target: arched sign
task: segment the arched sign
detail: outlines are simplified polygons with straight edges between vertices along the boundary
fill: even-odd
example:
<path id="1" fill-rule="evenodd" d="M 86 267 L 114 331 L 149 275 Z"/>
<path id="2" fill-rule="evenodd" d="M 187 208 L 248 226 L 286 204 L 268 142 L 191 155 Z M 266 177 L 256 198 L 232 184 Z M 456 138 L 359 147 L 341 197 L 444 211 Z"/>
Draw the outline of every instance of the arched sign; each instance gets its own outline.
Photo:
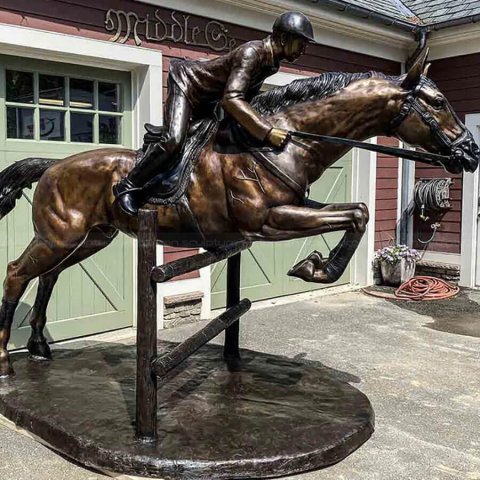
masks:
<path id="1" fill-rule="evenodd" d="M 140 18 L 136 13 L 119 10 L 109 9 L 106 13 L 104 25 L 107 32 L 115 32 L 110 41 L 124 43 L 131 37 L 139 47 L 142 43 L 142 38 L 147 41 L 160 42 L 167 41 L 205 47 L 218 52 L 231 50 L 236 44 L 236 40 L 228 36 L 228 30 L 225 25 L 215 20 L 210 21 L 201 27 L 195 24 L 191 16 L 173 10 L 170 15 L 171 23 L 162 18 L 158 9 L 154 13 L 153 18 L 147 13 L 144 18 Z"/>

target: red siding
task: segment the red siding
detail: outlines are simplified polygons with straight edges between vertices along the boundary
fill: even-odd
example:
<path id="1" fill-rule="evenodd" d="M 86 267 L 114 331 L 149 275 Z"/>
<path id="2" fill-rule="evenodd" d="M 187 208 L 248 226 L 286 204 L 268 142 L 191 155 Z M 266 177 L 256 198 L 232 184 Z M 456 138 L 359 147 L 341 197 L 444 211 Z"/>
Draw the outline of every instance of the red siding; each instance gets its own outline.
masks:
<path id="1" fill-rule="evenodd" d="M 164 247 L 164 262 L 170 262 L 179 259 L 187 257 L 198 253 L 198 249 L 187 248 L 169 247 Z M 183 279 L 195 278 L 199 277 L 199 271 L 194 271 L 176 277 L 169 281 L 185 280 Z"/>
<path id="2" fill-rule="evenodd" d="M 398 159 L 378 153 L 377 158 L 376 192 L 375 221 L 375 250 L 389 245 L 395 242 L 396 236 L 397 214 L 398 190 Z M 378 143 L 382 145 L 398 147 L 399 144 L 397 139 L 385 137 L 378 137 Z"/>
<path id="3" fill-rule="evenodd" d="M 433 61 L 429 75 L 449 101 L 454 109 L 459 115 L 463 122 L 467 113 L 480 113 L 480 54 L 473 54 Z M 453 208 L 440 219 L 441 227 L 428 249 L 436 252 L 460 253 L 461 233 L 462 176 L 449 174 L 439 167 L 416 166 L 416 179 L 423 178 L 449 177 L 454 178 L 454 184 L 451 190 L 452 204 Z M 414 239 L 426 240 L 430 238 L 432 231 L 430 227 L 431 223 L 437 219 L 432 218 L 427 222 L 420 221 L 417 215 L 414 221 Z M 420 243 L 416 242 L 416 247 L 425 248 Z"/>

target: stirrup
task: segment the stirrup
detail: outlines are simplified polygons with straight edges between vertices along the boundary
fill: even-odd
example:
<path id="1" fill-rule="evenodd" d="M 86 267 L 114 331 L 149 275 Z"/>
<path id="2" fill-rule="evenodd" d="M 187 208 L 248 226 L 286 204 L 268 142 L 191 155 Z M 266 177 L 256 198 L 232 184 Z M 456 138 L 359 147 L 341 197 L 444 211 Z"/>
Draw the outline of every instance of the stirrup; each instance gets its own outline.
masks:
<path id="1" fill-rule="evenodd" d="M 145 123 L 144 126 L 145 130 L 150 134 L 157 136 L 159 136 L 163 133 L 164 133 L 166 129 L 165 126 L 159 126 L 148 123 Z"/>
<path id="2" fill-rule="evenodd" d="M 113 185 L 112 189 L 116 200 L 127 194 L 136 192 L 137 191 L 141 191 L 142 189 L 141 187 L 137 187 L 126 177 L 125 177 L 117 183 Z"/>
<path id="3" fill-rule="evenodd" d="M 115 187 L 119 187 L 117 183 L 113 188 L 115 196 L 115 201 L 123 212 L 131 216 L 136 216 L 140 207 L 144 204 L 143 196 L 139 193 L 143 190 L 137 187 L 120 191 Z"/>

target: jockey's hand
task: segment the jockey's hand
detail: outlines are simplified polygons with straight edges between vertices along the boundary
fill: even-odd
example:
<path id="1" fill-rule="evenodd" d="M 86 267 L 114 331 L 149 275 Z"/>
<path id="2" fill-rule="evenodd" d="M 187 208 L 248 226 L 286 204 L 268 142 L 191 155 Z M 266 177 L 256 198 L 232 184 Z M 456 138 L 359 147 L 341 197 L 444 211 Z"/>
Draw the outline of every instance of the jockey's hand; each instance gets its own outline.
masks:
<path id="1" fill-rule="evenodd" d="M 290 134 L 288 130 L 286 130 L 279 128 L 272 128 L 268 134 L 266 140 L 273 146 L 277 148 L 282 148 L 287 142 L 290 138 Z"/>

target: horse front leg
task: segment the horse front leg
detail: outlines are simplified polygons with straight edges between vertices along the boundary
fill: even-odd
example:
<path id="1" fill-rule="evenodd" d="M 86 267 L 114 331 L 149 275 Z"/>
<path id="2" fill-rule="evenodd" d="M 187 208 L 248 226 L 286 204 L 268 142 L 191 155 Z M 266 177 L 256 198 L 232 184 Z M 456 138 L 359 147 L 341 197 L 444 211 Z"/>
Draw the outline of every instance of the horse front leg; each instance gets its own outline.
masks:
<path id="1" fill-rule="evenodd" d="M 344 230 L 345 234 L 339 243 L 330 253 L 328 259 L 324 259 L 320 253 L 315 251 L 305 259 L 298 263 L 289 271 L 287 275 L 299 277 L 308 282 L 325 283 L 333 283 L 341 277 L 358 246 L 365 231 L 369 216 L 367 207 L 364 203 L 344 204 L 319 204 L 311 201 L 308 207 L 284 206 L 271 208 L 266 221 L 262 229 L 263 240 L 275 241 L 306 237 L 336 231 Z"/>

